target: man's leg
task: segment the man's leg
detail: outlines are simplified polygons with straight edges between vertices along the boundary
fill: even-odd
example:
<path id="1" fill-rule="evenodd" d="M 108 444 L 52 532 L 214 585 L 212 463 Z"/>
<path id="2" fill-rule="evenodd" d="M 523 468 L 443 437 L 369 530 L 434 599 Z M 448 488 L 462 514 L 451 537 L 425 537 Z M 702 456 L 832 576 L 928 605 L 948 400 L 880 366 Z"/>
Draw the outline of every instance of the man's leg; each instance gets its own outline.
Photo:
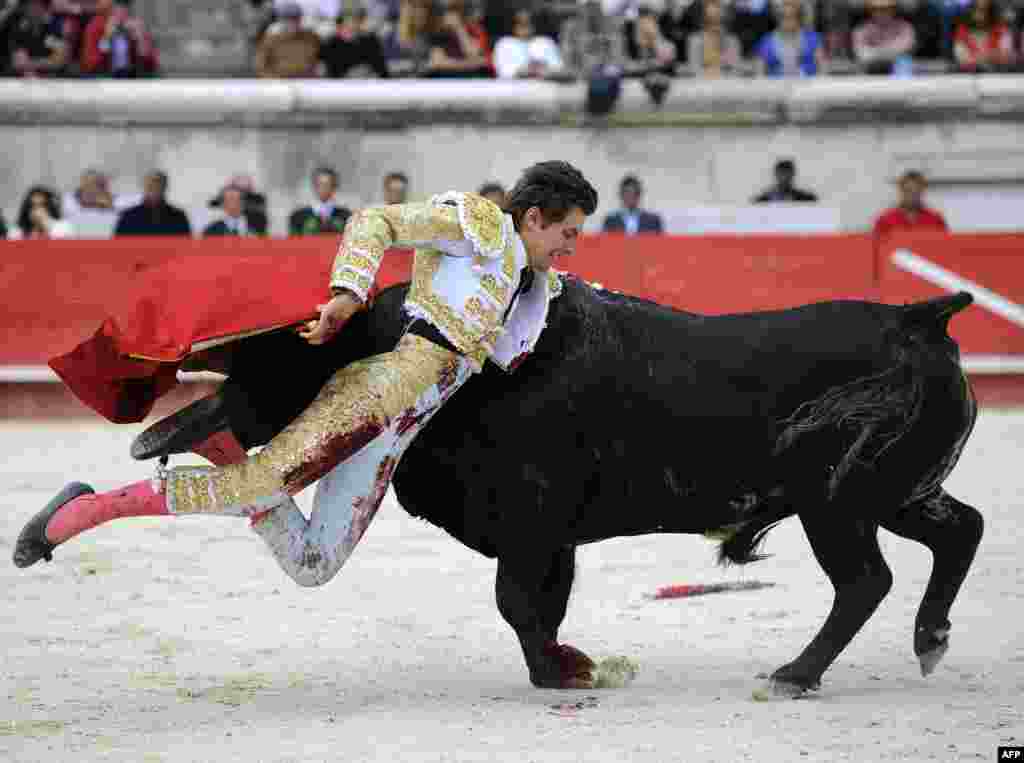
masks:
<path id="1" fill-rule="evenodd" d="M 290 515 L 297 510 L 289 498 L 384 435 L 385 439 L 373 449 L 382 464 L 390 457 L 396 462 L 422 424 L 472 373 L 466 359 L 419 336 L 405 335 L 395 350 L 351 365 L 335 374 L 311 405 L 257 455 L 225 468 L 181 467 L 167 473 L 165 492 L 155 492 L 147 481 L 99 496 L 81 495 L 60 506 L 50 505 L 28 523 L 15 547 L 15 564 L 24 567 L 48 556 L 54 546 L 87 529 L 121 516 L 177 514 L 205 514 L 252 516 L 280 507 Z M 378 470 L 359 461 L 359 477 L 345 470 L 345 480 L 352 478 L 353 495 L 368 501 L 378 480 Z M 376 509 L 364 513 L 367 525 Z M 322 546 L 337 539 L 319 538 Z M 360 529 L 352 544 L 363 534 Z M 298 527 L 292 518 L 289 527 Z"/>

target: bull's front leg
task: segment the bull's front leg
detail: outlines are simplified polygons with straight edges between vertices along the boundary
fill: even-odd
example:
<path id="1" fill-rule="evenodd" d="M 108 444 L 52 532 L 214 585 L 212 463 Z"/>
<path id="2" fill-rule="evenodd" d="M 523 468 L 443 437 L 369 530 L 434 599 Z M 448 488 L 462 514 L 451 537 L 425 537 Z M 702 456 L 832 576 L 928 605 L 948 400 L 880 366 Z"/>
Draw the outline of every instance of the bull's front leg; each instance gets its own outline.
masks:
<path id="1" fill-rule="evenodd" d="M 517 633 L 530 674 L 531 683 L 542 688 L 594 688 L 593 661 L 577 649 L 557 642 L 557 632 L 565 613 L 574 573 L 574 547 L 566 547 L 548 554 L 539 554 L 534 550 L 513 556 L 502 555 L 499 559 L 496 587 L 497 604 L 502 615 Z"/>

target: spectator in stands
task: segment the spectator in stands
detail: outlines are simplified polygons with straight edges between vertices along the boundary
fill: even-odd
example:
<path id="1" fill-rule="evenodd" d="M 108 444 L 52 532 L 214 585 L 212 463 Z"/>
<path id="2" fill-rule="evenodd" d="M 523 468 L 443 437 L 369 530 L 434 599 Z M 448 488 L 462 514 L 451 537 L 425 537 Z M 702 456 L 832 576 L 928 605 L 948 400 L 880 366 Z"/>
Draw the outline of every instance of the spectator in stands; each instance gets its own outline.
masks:
<path id="1" fill-rule="evenodd" d="M 612 111 L 621 92 L 621 80 L 625 72 L 627 62 L 621 21 L 605 14 L 599 0 L 580 0 L 579 12 L 564 23 L 561 34 L 562 57 L 567 71 L 587 81 L 587 94 L 585 108 L 589 115 L 602 116 Z"/>
<path id="2" fill-rule="evenodd" d="M 83 74 L 124 78 L 140 77 L 154 74 L 158 67 L 158 54 L 151 35 L 140 18 L 132 14 L 133 0 L 96 0 L 96 13 L 86 27 L 83 35 L 81 67 Z"/>
<path id="3" fill-rule="evenodd" d="M 774 165 L 774 175 L 775 181 L 774 185 L 753 199 L 753 203 L 794 202 L 818 202 L 818 196 L 812 192 L 800 189 L 795 186 L 796 168 L 794 160 L 790 159 L 781 159 Z"/>
<path id="4" fill-rule="evenodd" d="M 675 48 L 677 61 L 687 64 L 687 43 L 690 35 L 699 31 L 701 27 L 701 3 L 694 1 L 689 3 L 682 0 L 667 0 L 663 11 L 659 19 L 659 28 L 662 34 Z"/>
<path id="5" fill-rule="evenodd" d="M 437 30 L 430 38 L 430 56 L 424 76 L 449 78 L 456 77 L 493 77 L 493 70 L 490 60 L 489 40 L 481 25 L 467 17 L 465 0 L 446 0 L 445 11 L 439 21 Z"/>
<path id="6" fill-rule="evenodd" d="M 246 229 L 249 234 L 262 236 L 267 234 L 268 228 L 267 199 L 265 195 L 256 191 L 253 178 L 246 174 L 236 174 L 228 182 L 223 190 L 209 202 L 209 206 L 215 208 L 223 208 L 224 200 L 224 190 L 231 188 L 240 190 L 242 194 L 242 212 Z"/>
<path id="7" fill-rule="evenodd" d="M 664 82 L 663 78 L 654 75 L 670 76 L 674 74 L 674 69 L 677 58 L 675 46 L 663 36 L 658 25 L 658 17 L 650 6 L 642 5 L 637 11 L 636 18 L 625 26 L 627 55 L 631 62 L 629 69 L 631 75 L 645 77 L 645 83 L 649 92 L 659 83 Z M 667 87 L 667 83 L 662 87 L 658 87 L 662 98 Z"/>
<path id="8" fill-rule="evenodd" d="M 72 192 L 65 194 L 62 206 L 63 210 L 68 216 L 72 216 L 82 211 L 115 211 L 115 199 L 110 190 L 108 177 L 103 173 L 94 169 L 87 169 L 80 176 L 78 187 Z"/>
<path id="9" fill-rule="evenodd" d="M 416 74 L 426 69 L 430 56 L 432 35 L 438 30 L 439 20 L 436 16 L 432 0 L 401 0 L 398 21 L 392 33 L 385 41 L 385 53 L 391 70 L 404 74 Z"/>
<path id="10" fill-rule="evenodd" d="M 649 233 L 659 234 L 663 232 L 663 223 L 660 215 L 640 208 L 640 203 L 643 193 L 643 187 L 641 181 L 635 175 L 627 175 L 620 183 L 620 199 L 622 203 L 621 209 L 606 216 L 603 226 L 603 232 L 620 232 L 630 235 Z"/>
<path id="11" fill-rule="evenodd" d="M 903 230 L 926 230 L 947 231 L 948 227 L 944 217 L 937 211 L 924 206 L 923 199 L 927 184 L 925 177 L 919 171 L 908 171 L 898 180 L 900 198 L 899 205 L 883 212 L 876 221 L 873 230 L 876 237 Z"/>
<path id="12" fill-rule="evenodd" d="M 191 236 L 191 230 L 188 218 L 184 211 L 166 202 L 168 176 L 160 171 L 152 171 L 144 179 L 142 203 L 126 210 L 120 215 L 114 230 L 114 236 Z"/>
<path id="13" fill-rule="evenodd" d="M 758 44 L 765 35 L 776 29 L 777 25 L 772 0 L 734 0 L 730 8 L 730 19 L 729 28 L 736 36 L 740 44 L 740 60 L 751 58 L 755 55 Z"/>
<path id="14" fill-rule="evenodd" d="M 386 175 L 383 180 L 383 204 L 403 204 L 407 201 L 409 181 L 405 173 L 399 172 L 391 172 Z"/>
<path id="15" fill-rule="evenodd" d="M 58 196 L 52 189 L 42 186 L 34 186 L 27 192 L 21 205 L 15 226 L 8 233 L 9 239 L 13 240 L 69 238 L 75 234 L 73 228 L 66 220 L 62 220 Z"/>
<path id="16" fill-rule="evenodd" d="M 49 0 L 24 0 L 23 10 L 10 31 L 11 71 L 18 76 L 29 78 L 63 75 L 69 59 L 69 49 L 64 37 L 64 23 L 51 12 Z"/>
<path id="17" fill-rule="evenodd" d="M 1012 35 L 1002 10 L 995 0 L 976 0 L 971 7 L 957 23 L 954 34 L 954 54 L 956 65 L 961 72 L 978 72 L 1007 70 L 1016 62 Z"/>
<path id="18" fill-rule="evenodd" d="M 739 74 L 741 70 L 741 50 L 738 37 L 728 32 L 728 24 L 724 18 L 722 0 L 703 0 L 703 30 L 691 35 L 688 40 L 687 66 L 697 76 L 716 77 L 726 75 Z"/>
<path id="19" fill-rule="evenodd" d="M 209 224 L 203 231 L 203 237 L 233 236 L 242 236 L 257 235 L 249 227 L 244 214 L 244 207 L 245 189 L 228 184 L 222 191 L 220 195 L 223 217 Z"/>
<path id="20" fill-rule="evenodd" d="M 577 14 L 567 19 L 563 24 L 560 35 L 562 57 L 565 67 L 577 76 L 585 78 L 596 72 L 605 72 L 610 69 L 618 71 L 619 75 L 625 70 L 626 54 L 621 21 L 605 14 L 599 0 L 580 0 Z"/>
<path id="21" fill-rule="evenodd" d="M 353 14 L 338 16 L 333 33 L 321 46 L 320 55 L 325 67 L 326 76 L 334 78 L 346 77 L 351 70 L 356 70 L 358 75 L 365 76 L 365 71 L 371 71 L 382 79 L 390 76 L 383 46 L 380 39 L 371 27 L 369 17 L 365 8 L 360 7 Z"/>
<path id="22" fill-rule="evenodd" d="M 320 53 L 320 40 L 316 33 L 301 27 L 302 9 L 297 3 L 287 2 L 278 7 L 277 12 L 281 22 L 279 28 L 271 28 L 265 33 L 256 50 L 255 67 L 258 76 L 264 78 L 300 78 L 316 76 Z"/>
<path id="23" fill-rule="evenodd" d="M 805 7 L 802 0 L 783 0 L 781 18 L 778 29 L 765 35 L 757 46 L 759 74 L 771 77 L 809 77 L 825 71 L 825 53 L 820 35 L 807 24 Z"/>
<path id="24" fill-rule="evenodd" d="M 289 218 L 289 234 L 293 236 L 323 234 L 339 234 L 343 232 L 346 224 L 351 215 L 351 211 L 345 207 L 337 205 L 335 197 L 339 179 L 335 170 L 324 166 L 315 170 L 312 176 L 312 187 L 317 200 L 313 205 L 295 210 Z"/>
<path id="25" fill-rule="evenodd" d="M 670 86 L 671 78 L 674 74 L 677 55 L 675 47 L 669 40 L 662 35 L 658 23 L 658 17 L 650 6 L 642 5 L 636 9 L 636 17 L 624 24 L 625 46 L 628 59 L 627 76 L 642 78 L 644 87 L 657 107 L 662 104 Z"/>
<path id="26" fill-rule="evenodd" d="M 914 50 L 916 39 L 914 30 L 911 24 L 897 15 L 897 0 L 868 0 L 867 6 L 869 13 L 868 18 L 854 29 L 853 36 L 853 48 L 856 60 L 866 74 L 908 76 L 913 73 L 911 56 Z"/>
<path id="27" fill-rule="evenodd" d="M 532 15 L 529 10 L 522 9 L 515 12 L 512 24 L 512 33 L 499 39 L 494 50 L 494 64 L 498 78 L 541 78 L 560 73 L 563 68 L 562 57 L 557 45 L 550 37 L 535 35 Z"/>
<path id="28" fill-rule="evenodd" d="M 505 188 L 499 182 L 488 182 L 481 186 L 477 194 L 491 201 L 500 207 L 504 209 L 506 203 L 507 197 Z"/>

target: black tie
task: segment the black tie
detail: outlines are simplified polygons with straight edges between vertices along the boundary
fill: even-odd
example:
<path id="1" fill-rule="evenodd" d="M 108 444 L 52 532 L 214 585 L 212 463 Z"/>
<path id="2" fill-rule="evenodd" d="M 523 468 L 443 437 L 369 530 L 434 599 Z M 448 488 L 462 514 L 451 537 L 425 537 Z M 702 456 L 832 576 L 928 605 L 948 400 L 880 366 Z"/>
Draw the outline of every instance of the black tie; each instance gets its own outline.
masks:
<path id="1" fill-rule="evenodd" d="M 503 326 L 506 322 L 510 312 L 518 296 L 529 291 L 533 283 L 535 274 L 531 267 L 526 267 L 521 270 L 519 284 L 513 294 L 508 306 L 505 311 L 502 320 Z"/>

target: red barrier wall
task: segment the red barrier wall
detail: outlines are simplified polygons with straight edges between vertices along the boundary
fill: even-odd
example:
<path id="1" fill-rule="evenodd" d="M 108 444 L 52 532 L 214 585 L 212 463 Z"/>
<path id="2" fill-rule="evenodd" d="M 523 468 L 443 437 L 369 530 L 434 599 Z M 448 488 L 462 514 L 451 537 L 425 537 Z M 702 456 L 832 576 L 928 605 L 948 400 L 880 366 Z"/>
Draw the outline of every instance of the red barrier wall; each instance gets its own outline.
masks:
<path id="1" fill-rule="evenodd" d="M 697 312 L 718 313 L 783 307 L 831 298 L 865 298 L 897 303 L 944 293 L 945 288 L 893 262 L 894 253 L 911 253 L 913 262 L 930 264 L 988 289 L 1012 307 L 1024 304 L 1024 235 L 903 235 L 878 242 L 862 235 L 626 237 L 614 235 L 584 237 L 577 256 L 558 265 L 603 286 Z M 0 249 L 0 366 L 22 365 L 39 366 L 91 335 L 103 319 L 132 296 L 133 290 L 152 268 L 176 257 L 212 257 L 241 254 L 268 265 L 268 277 L 286 279 L 299 268 L 321 270 L 326 293 L 327 273 L 337 245 L 336 236 L 279 240 L 251 239 L 139 239 L 5 242 Z M 974 305 L 951 326 L 965 354 L 1001 355 L 1024 362 L 1024 324 L 997 314 L 984 305 Z M 381 280 L 386 283 L 401 279 L 408 271 L 409 257 L 388 255 Z M 181 300 L 188 300 L 188 285 L 170 284 L 166 287 L 182 289 Z"/>

